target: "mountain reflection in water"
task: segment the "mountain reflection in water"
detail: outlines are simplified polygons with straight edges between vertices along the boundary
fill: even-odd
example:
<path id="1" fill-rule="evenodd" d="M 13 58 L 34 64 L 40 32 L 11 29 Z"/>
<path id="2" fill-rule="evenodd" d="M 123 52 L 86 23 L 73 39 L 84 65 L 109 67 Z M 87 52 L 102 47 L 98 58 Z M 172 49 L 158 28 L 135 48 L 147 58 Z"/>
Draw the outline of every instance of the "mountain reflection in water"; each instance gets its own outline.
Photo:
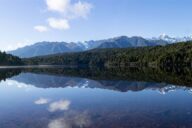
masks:
<path id="1" fill-rule="evenodd" d="M 0 107 L 1 111 L 0 116 L 0 128 L 96 128 L 142 128 L 163 128 L 192 127 L 192 99 L 191 101 L 192 95 L 192 74 L 190 69 L 140 69 L 136 68 L 120 69 L 116 68 L 112 69 L 103 69 L 97 68 L 87 69 L 52 67 L 54 68 L 39 68 L 17 69 L 0 69 L 0 100 L 1 102 Z"/>

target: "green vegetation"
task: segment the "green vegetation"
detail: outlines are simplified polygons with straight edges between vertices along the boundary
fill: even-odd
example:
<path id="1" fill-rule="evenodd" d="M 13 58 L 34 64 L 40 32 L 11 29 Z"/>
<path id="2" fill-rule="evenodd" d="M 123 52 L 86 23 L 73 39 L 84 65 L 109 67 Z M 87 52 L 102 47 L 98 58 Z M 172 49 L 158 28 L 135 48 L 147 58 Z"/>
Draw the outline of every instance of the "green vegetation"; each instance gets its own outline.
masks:
<path id="1" fill-rule="evenodd" d="M 184 43 L 180 43 L 163 46 L 147 47 L 133 48 L 111 49 L 95 49 L 90 51 L 75 53 L 69 53 L 53 55 L 48 56 L 36 57 L 22 60 L 27 64 L 30 65 L 40 65 L 44 64 L 53 65 L 74 65 L 78 66 L 82 65 L 89 66 L 96 66 L 117 67 L 138 66 L 145 66 L 172 67 L 176 67 L 191 66 L 192 58 L 192 42 L 182 42 Z"/>
<path id="2" fill-rule="evenodd" d="M 0 52 L 0 66 L 12 66 L 23 65 L 23 63 L 21 59 L 17 57 L 13 56 L 9 54 L 7 54 L 4 52 Z"/>

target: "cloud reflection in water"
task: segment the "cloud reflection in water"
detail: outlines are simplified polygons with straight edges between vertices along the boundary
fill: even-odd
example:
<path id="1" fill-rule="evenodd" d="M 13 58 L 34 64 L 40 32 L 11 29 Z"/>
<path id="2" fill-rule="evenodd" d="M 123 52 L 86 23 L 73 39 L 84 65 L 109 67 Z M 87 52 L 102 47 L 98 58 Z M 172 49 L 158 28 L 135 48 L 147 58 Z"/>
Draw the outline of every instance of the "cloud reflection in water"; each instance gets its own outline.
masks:
<path id="1" fill-rule="evenodd" d="M 70 106 L 71 102 L 68 100 L 59 100 L 61 101 L 57 101 L 50 104 L 48 110 L 50 111 L 48 112 L 62 111 L 68 110 Z"/>
<path id="2" fill-rule="evenodd" d="M 41 98 L 39 99 L 34 102 L 34 103 L 38 105 L 48 104 L 50 100 L 46 98 Z"/>
<path id="3" fill-rule="evenodd" d="M 69 111 L 65 113 L 63 117 L 55 119 L 50 121 L 48 125 L 48 128 L 66 128 L 81 127 L 87 127 L 91 125 L 91 120 L 89 115 L 88 112 L 84 111 L 86 112 L 71 111 Z"/>

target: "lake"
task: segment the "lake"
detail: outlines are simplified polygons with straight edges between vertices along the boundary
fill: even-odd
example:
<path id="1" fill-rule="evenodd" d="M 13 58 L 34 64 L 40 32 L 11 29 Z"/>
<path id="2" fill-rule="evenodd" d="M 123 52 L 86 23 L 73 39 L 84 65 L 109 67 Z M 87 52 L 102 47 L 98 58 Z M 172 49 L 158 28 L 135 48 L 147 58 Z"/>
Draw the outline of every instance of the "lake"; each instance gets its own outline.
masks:
<path id="1" fill-rule="evenodd" d="M 0 128 L 192 128 L 192 73 L 190 69 L 140 69 L 136 68 L 126 69 L 121 69 L 117 68 L 111 69 L 94 68 L 88 69 L 85 68 L 81 69 L 75 68 L 53 67 L 42 68 L 26 68 L 0 69 L 0 120 Z"/>

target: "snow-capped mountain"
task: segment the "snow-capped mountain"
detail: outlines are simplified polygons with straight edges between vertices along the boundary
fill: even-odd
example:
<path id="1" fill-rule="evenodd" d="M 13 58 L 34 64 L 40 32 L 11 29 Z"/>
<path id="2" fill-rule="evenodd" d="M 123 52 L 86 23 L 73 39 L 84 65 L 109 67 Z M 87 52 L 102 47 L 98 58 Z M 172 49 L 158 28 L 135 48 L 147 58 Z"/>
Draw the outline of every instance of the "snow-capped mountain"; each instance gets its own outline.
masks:
<path id="1" fill-rule="evenodd" d="M 148 39 L 141 37 L 137 36 L 131 37 L 123 36 L 112 38 L 107 39 L 99 40 L 94 41 L 94 40 L 82 42 L 73 42 L 69 43 L 65 42 L 45 42 L 47 41 L 36 43 L 32 45 L 21 48 L 11 51 L 7 52 L 13 55 L 18 56 L 22 58 L 26 58 L 30 57 L 46 55 L 62 53 L 69 52 L 79 52 L 93 49 L 98 48 L 96 49 L 107 48 L 127 48 L 134 47 L 153 46 L 160 46 L 158 45 L 164 46 L 168 44 L 179 42 L 183 42 L 192 40 L 192 36 L 188 36 L 180 38 L 181 37 L 171 37 L 165 34 L 163 34 L 158 37 Z"/>
<path id="2" fill-rule="evenodd" d="M 122 36 L 118 37 L 107 39 L 92 41 L 94 40 L 82 42 L 73 42 L 69 43 L 65 42 L 45 42 L 47 41 L 36 43 L 32 45 L 21 48 L 11 51 L 7 52 L 13 55 L 18 56 L 22 58 L 26 58 L 30 57 L 47 55 L 54 54 L 70 52 L 79 52 L 93 49 L 98 48 L 126 48 L 133 47 L 150 46 L 165 45 L 169 43 L 163 40 L 148 40 L 144 38 L 140 37 L 133 37 Z"/>
<path id="3" fill-rule="evenodd" d="M 166 41 L 170 43 L 182 42 L 191 41 L 192 40 L 192 36 L 178 37 L 172 37 L 168 35 L 164 34 L 160 35 L 159 37 L 155 38 L 155 37 L 151 39 L 156 40 L 162 40 Z"/>

